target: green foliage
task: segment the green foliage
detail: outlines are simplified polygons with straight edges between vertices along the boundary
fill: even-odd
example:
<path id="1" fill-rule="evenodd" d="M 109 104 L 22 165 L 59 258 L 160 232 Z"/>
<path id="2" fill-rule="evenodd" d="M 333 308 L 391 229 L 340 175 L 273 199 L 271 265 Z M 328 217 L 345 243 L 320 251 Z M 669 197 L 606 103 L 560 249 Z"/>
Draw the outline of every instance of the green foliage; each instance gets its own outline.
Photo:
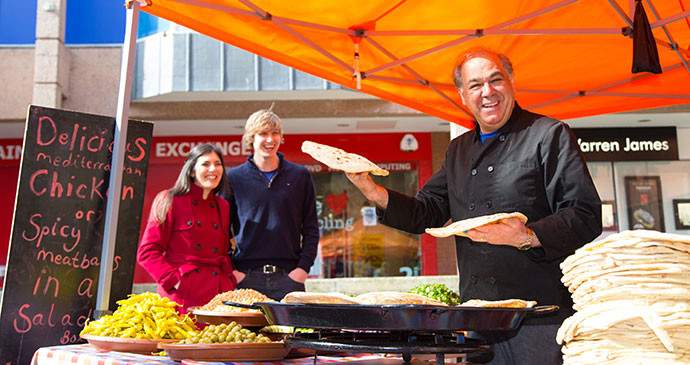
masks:
<path id="1" fill-rule="evenodd" d="M 446 304 L 451 305 L 460 305 L 460 296 L 455 292 L 443 284 L 421 284 L 409 290 L 409 293 L 417 294 L 421 295 L 437 300 L 441 301 Z"/>

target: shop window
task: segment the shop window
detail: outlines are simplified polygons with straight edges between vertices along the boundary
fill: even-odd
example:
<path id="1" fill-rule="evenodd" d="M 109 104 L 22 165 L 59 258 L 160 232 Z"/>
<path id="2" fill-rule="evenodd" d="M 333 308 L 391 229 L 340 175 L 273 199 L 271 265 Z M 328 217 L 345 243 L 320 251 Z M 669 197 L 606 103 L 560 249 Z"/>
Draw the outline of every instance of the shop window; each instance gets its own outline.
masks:
<path id="1" fill-rule="evenodd" d="M 621 230 L 636 229 L 651 229 L 669 233 L 688 234 L 689 230 L 682 225 L 676 225 L 678 210 L 675 203 L 690 199 L 690 161 L 646 161 L 642 162 L 615 162 L 615 180 L 617 195 L 619 196 L 618 203 Z"/>
<path id="2" fill-rule="evenodd" d="M 283 65 L 264 58 L 260 58 L 259 63 L 259 80 L 260 90 L 290 90 L 290 69 Z"/>
<path id="3" fill-rule="evenodd" d="M 317 209 L 320 231 L 320 255 L 311 271 L 324 278 L 347 277 L 399 276 L 420 276 L 420 235 L 411 234 L 388 227 L 378 222 L 375 215 L 375 208 L 347 178 L 343 172 L 336 172 L 313 172 L 312 176 L 315 183 L 317 196 Z M 418 173 L 413 162 L 409 164 L 413 167 L 408 171 L 391 171 L 390 175 L 385 177 L 373 176 L 374 181 L 378 184 L 406 194 L 416 194 L 418 183 Z"/>
<path id="4" fill-rule="evenodd" d="M 224 84 L 224 90 L 230 90 L 235 91 L 239 90 L 246 91 L 255 90 L 255 63 L 256 56 L 251 53 L 235 47 L 226 44 L 224 45 L 225 57 L 224 61 L 226 74 Z"/>

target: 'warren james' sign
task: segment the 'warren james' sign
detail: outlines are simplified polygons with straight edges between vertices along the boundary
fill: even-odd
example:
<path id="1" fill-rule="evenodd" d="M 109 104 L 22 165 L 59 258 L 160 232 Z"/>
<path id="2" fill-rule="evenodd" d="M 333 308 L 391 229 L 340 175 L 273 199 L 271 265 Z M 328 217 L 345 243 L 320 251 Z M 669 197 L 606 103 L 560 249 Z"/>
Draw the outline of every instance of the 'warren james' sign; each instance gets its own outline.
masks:
<path id="1" fill-rule="evenodd" d="M 659 128 L 607 128 L 573 129 L 578 143 L 587 161 L 642 161 L 665 160 L 678 160 L 678 148 L 676 131 L 675 127 L 661 127 Z"/>
<path id="2" fill-rule="evenodd" d="M 2 364 L 29 364 L 35 349 L 45 346 L 79 342 L 79 333 L 96 306 L 99 273 L 115 124 L 115 118 L 32 106 L 27 119 L 10 245 L 0 312 L 0 360 Z M 131 293 L 151 142 L 152 124 L 130 120 L 128 125 L 127 148 L 124 163 L 122 185 L 109 310 L 116 310 L 116 302 Z"/>

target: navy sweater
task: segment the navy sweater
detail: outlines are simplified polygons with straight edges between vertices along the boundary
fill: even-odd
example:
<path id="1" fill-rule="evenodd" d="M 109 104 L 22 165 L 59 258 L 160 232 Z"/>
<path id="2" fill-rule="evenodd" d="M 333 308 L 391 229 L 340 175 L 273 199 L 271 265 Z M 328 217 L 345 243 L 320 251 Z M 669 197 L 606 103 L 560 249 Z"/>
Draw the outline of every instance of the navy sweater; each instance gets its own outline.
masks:
<path id="1" fill-rule="evenodd" d="M 308 272 L 315 259 L 319 238 L 318 220 L 316 210 L 316 197 L 314 185 L 311 175 L 306 168 L 285 160 L 282 153 L 277 153 L 280 161 L 278 171 L 269 182 L 252 161 L 253 154 L 249 156 L 247 162 L 226 172 L 229 188 L 221 195 L 229 201 L 231 209 L 231 222 L 237 245 L 232 258 L 233 267 L 238 270 L 245 271 L 268 264 L 280 266 L 288 271 L 298 267 Z"/>

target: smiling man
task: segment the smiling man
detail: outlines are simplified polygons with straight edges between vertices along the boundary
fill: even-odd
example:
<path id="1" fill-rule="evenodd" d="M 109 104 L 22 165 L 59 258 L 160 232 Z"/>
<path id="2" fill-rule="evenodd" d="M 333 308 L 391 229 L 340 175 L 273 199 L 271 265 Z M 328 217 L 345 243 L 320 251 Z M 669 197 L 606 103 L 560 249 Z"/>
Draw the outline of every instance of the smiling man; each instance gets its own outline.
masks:
<path id="1" fill-rule="evenodd" d="M 500 223 L 482 226 L 465 232 L 468 237 L 455 236 L 460 294 L 463 302 L 471 299 L 490 300 L 520 299 L 534 301 L 541 305 L 558 305 L 560 310 L 550 315 L 527 317 L 517 331 L 475 334 L 494 345 L 491 364 L 559 364 L 562 357 L 555 336 L 562 321 L 573 313 L 571 296 L 561 281 L 560 263 L 578 248 L 596 238 L 601 232 L 601 203 L 576 140 L 569 127 L 563 122 L 522 109 L 516 101 L 512 66 L 508 58 L 501 54 L 480 47 L 463 54 L 454 70 L 454 81 L 461 99 L 475 117 L 475 128 L 452 140 L 449 145 L 441 169 L 432 176 L 413 198 L 375 184 L 366 173 L 346 175 L 379 209 L 378 216 L 383 224 L 412 233 L 423 233 L 428 228 L 443 226 L 448 220 L 457 221 L 500 213 L 520 212 L 529 218 L 526 224 L 516 218 L 502 219 Z M 482 359 L 467 359 L 478 364 Z"/>
<path id="2" fill-rule="evenodd" d="M 245 163 L 227 172 L 228 185 L 222 195 L 230 202 L 232 228 L 235 235 L 236 245 L 232 258 L 234 272 L 239 288 L 254 289 L 275 300 L 280 300 L 290 291 L 305 291 L 304 282 L 316 256 L 319 237 L 315 189 L 311 175 L 306 168 L 288 161 L 278 151 L 283 141 L 282 123 L 279 117 L 270 110 L 259 110 L 251 115 L 246 122 L 242 143 L 254 150 Z"/>

